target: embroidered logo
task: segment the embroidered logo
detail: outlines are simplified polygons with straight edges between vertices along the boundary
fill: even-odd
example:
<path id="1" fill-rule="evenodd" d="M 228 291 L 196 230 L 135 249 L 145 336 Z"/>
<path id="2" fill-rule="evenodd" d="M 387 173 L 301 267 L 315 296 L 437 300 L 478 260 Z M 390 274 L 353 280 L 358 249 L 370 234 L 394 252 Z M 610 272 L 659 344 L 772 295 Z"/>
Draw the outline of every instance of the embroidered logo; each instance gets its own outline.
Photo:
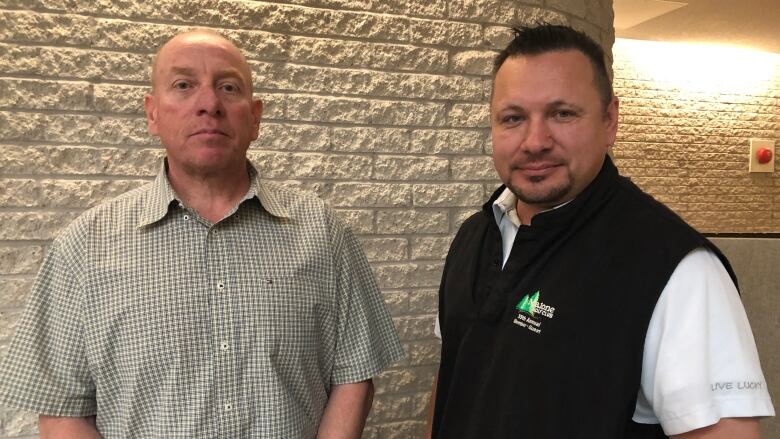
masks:
<path id="1" fill-rule="evenodd" d="M 518 311 L 518 315 L 513 321 L 514 324 L 527 329 L 535 333 L 540 334 L 542 330 L 542 322 L 540 317 L 544 317 L 550 319 L 554 317 L 555 308 L 545 304 L 539 300 L 541 291 L 539 290 L 531 294 L 526 294 L 518 303 L 515 307 Z"/>
<path id="2" fill-rule="evenodd" d="M 540 291 L 537 290 L 531 297 L 527 293 L 516 306 L 516 309 L 521 312 L 528 314 L 533 317 L 535 313 L 535 309 L 539 299 Z"/>

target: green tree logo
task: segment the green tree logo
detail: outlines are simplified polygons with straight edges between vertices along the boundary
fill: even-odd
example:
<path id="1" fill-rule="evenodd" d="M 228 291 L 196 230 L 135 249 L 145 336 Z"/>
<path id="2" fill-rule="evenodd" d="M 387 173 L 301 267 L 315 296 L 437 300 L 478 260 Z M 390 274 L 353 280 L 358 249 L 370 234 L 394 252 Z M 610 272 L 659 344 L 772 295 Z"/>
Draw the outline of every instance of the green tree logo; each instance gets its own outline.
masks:
<path id="1" fill-rule="evenodd" d="M 538 290 L 530 296 L 527 293 L 516 306 L 516 309 L 521 312 L 528 314 L 533 317 L 535 313 L 535 309 L 537 304 L 539 300 L 540 291 Z"/>

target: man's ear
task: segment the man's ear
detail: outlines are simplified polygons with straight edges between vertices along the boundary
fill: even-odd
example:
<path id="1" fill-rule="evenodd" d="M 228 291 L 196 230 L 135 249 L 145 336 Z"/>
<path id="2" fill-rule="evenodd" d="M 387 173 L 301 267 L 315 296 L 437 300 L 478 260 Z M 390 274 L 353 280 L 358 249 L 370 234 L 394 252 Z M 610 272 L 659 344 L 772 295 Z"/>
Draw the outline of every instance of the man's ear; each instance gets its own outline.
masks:
<path id="1" fill-rule="evenodd" d="M 158 136 L 157 115 L 157 106 L 154 94 L 147 94 L 144 98 L 144 107 L 146 115 L 148 132 L 152 136 Z"/>
<path id="2" fill-rule="evenodd" d="M 606 135 L 607 145 L 614 145 L 617 135 L 619 111 L 619 99 L 615 96 L 614 96 L 607 107 L 606 111 L 605 120 Z"/>
<path id="3" fill-rule="evenodd" d="M 264 105 L 262 99 L 256 99 L 251 101 L 251 108 L 253 120 L 253 129 L 252 140 L 256 140 L 259 135 L 259 127 L 262 116 Z"/>

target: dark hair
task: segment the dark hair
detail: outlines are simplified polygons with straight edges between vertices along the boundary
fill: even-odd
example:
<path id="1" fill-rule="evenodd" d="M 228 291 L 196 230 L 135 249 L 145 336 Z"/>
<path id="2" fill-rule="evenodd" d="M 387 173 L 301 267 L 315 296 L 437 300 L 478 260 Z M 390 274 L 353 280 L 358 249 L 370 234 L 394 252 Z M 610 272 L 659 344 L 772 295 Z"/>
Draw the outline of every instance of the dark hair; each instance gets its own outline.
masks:
<path id="1" fill-rule="evenodd" d="M 584 33 L 567 26 L 547 24 L 542 24 L 534 26 L 513 27 L 514 37 L 507 47 L 498 54 L 494 62 L 493 77 L 508 58 L 523 55 L 536 55 L 553 51 L 577 50 L 584 54 L 590 61 L 594 75 L 595 83 L 605 109 L 613 98 L 613 89 L 607 71 L 603 49 L 592 39 Z"/>

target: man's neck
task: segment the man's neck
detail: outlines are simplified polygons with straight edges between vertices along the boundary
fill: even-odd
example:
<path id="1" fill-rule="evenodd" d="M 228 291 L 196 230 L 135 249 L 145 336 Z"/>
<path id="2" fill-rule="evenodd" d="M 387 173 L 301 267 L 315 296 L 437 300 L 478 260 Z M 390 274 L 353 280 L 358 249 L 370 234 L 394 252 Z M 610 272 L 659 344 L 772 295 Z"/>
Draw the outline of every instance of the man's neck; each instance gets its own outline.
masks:
<path id="1" fill-rule="evenodd" d="M 167 177 L 172 187 L 178 196 L 187 206 L 195 211 L 202 217 L 213 224 L 224 218 L 248 192 L 250 184 L 250 179 L 246 168 L 236 172 L 225 172 L 217 174 L 201 174 L 189 173 L 182 170 L 169 167 L 167 171 Z"/>

